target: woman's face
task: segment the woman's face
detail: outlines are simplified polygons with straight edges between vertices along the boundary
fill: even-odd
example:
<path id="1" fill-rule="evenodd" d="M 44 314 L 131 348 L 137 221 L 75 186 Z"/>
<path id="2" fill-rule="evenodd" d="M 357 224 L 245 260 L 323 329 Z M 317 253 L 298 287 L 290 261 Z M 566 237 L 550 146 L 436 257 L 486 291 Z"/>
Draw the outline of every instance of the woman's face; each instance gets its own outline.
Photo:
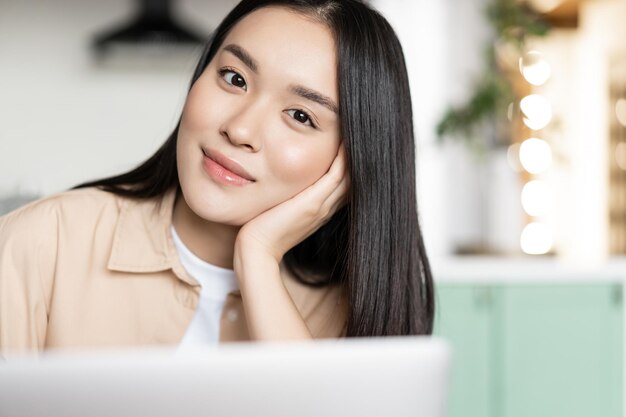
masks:
<path id="1" fill-rule="evenodd" d="M 284 8 L 266 7 L 252 12 L 234 26 L 212 60 L 190 91 L 184 107 L 177 142 L 177 163 L 180 183 L 186 203 L 201 218 L 220 223 L 240 226 L 268 209 L 294 196 L 315 182 L 326 173 L 336 155 L 341 142 L 339 130 L 336 46 L 331 31 L 325 26 Z M 206 171 L 205 152 L 216 152 L 239 163 L 255 181 L 242 186 L 222 183 Z M 314 95 L 327 98 L 326 106 L 319 97 L 315 100 Z"/>

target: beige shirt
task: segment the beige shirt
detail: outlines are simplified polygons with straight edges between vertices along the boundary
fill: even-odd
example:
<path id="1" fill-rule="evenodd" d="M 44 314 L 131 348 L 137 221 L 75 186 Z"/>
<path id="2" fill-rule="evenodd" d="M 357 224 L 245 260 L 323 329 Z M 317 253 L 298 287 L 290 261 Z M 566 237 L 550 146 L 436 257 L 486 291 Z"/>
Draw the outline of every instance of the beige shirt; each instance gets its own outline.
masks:
<path id="1" fill-rule="evenodd" d="M 93 187 L 63 192 L 35 201 L 0 218 L 0 354 L 56 348 L 118 347 L 144 345 L 178 345 L 195 313 L 201 287 L 182 267 L 172 239 L 170 228 L 175 197 L 174 189 L 158 199 L 132 200 Z M 346 304 L 339 286 L 313 288 L 300 283 L 280 264 L 282 281 L 315 339 L 345 336 Z M 240 291 L 236 290 L 228 293 L 220 320 L 220 343 L 250 340 Z"/>

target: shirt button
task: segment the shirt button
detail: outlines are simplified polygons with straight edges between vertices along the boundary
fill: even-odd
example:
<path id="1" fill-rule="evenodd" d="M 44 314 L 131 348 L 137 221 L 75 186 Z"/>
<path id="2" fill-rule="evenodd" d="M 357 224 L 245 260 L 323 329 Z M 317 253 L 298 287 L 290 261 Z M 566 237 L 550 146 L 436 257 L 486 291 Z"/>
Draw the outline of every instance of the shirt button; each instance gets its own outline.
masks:
<path id="1" fill-rule="evenodd" d="M 236 321 L 238 318 L 239 314 L 237 310 L 233 309 L 229 309 L 227 312 L 227 319 L 232 322 Z"/>

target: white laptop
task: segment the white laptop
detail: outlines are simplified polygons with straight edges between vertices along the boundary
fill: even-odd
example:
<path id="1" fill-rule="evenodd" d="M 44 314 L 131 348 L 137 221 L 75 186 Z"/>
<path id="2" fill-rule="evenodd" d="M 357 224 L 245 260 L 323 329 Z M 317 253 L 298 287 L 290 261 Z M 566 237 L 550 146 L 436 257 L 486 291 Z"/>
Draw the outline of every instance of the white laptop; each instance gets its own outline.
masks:
<path id="1" fill-rule="evenodd" d="M 0 416 L 21 417 L 189 417 L 201 416 L 258 417 L 445 417 L 452 358 L 452 350 L 447 340 L 436 336 L 396 336 L 375 338 L 322 339 L 311 342 L 265 343 L 233 343 L 182 351 L 166 348 L 77 352 L 48 352 L 39 357 L 14 357 L 0 364 Z"/>

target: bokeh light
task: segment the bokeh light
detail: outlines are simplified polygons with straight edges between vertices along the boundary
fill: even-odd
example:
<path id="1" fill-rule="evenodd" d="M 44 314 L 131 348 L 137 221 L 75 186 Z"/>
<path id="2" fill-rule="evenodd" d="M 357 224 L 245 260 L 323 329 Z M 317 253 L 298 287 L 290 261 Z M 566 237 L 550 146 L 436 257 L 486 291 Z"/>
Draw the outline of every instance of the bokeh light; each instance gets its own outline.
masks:
<path id="1" fill-rule="evenodd" d="M 532 8 L 541 13 L 547 13 L 552 11 L 558 7 L 564 0 L 529 0 L 530 5 L 531 4 Z"/>
<path id="2" fill-rule="evenodd" d="M 533 180 L 524 185 L 521 196 L 522 206 L 526 213 L 532 216 L 542 216 L 547 214 L 551 208 L 552 205 L 550 188 L 546 182 L 542 180 Z"/>
<path id="3" fill-rule="evenodd" d="M 540 52 L 536 51 L 529 51 L 524 56 L 519 59 L 519 65 L 520 71 L 528 83 L 537 86 L 543 85 L 550 77 L 551 73 L 551 67 Z"/>
<path id="4" fill-rule="evenodd" d="M 524 168 L 523 167 L 520 160 L 520 149 L 521 145 L 518 143 L 514 143 L 508 147 L 507 152 L 507 161 L 509 165 L 514 171 L 518 172 L 522 172 Z"/>
<path id="5" fill-rule="evenodd" d="M 523 252 L 527 254 L 534 255 L 546 254 L 551 250 L 553 243 L 552 229 L 549 225 L 539 222 L 531 222 L 523 230 L 520 239 L 520 245 Z"/>
<path id="6" fill-rule="evenodd" d="M 520 108 L 524 117 L 524 124 L 533 130 L 539 130 L 545 127 L 552 119 L 552 111 L 550 103 L 544 96 L 537 94 L 531 94 L 521 99 L 520 104 Z"/>
<path id="7" fill-rule="evenodd" d="M 519 151 L 519 159 L 524 169 L 530 173 L 537 174 L 546 171 L 550 166 L 552 162 L 552 154 L 551 149 L 547 142 L 544 140 L 536 138 L 530 138 L 522 142 Z"/>

